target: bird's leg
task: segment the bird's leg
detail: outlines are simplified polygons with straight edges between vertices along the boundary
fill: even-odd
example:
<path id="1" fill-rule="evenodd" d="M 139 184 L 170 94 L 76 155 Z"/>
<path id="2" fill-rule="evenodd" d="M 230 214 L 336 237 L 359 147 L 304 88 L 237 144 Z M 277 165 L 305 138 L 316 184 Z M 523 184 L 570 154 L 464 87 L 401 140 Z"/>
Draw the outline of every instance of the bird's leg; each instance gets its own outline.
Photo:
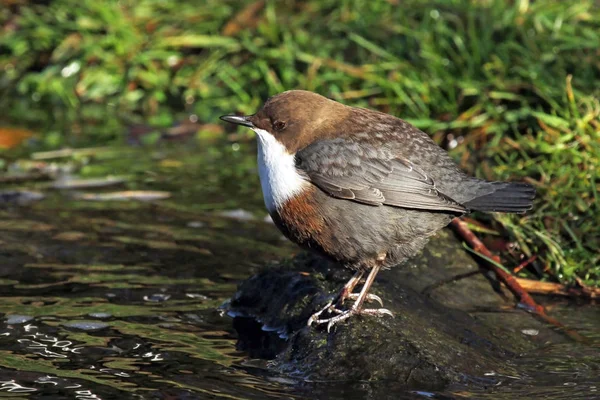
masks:
<path id="1" fill-rule="evenodd" d="M 376 264 L 371 270 L 360 292 L 357 297 L 355 302 L 350 310 L 355 310 L 355 312 L 362 311 L 367 311 L 362 309 L 363 304 L 367 299 L 369 290 L 375 278 L 381 267 L 381 264 Z"/>
<path id="2" fill-rule="evenodd" d="M 356 301 L 358 299 L 359 293 L 353 293 L 354 289 L 363 277 L 365 270 L 358 270 L 353 276 L 344 286 L 333 303 L 340 307 L 341 307 L 346 299 L 354 300 Z M 377 301 L 383 307 L 382 299 L 378 296 L 373 294 L 367 294 L 366 301 Z"/>
<path id="3" fill-rule="evenodd" d="M 371 270 L 360 292 L 356 297 L 356 301 L 349 310 L 343 311 L 337 309 L 333 306 L 333 302 L 328 303 L 326 307 L 311 316 L 308 321 L 309 326 L 313 323 L 322 324 L 327 323 L 327 330 L 330 331 L 331 327 L 337 323 L 345 320 L 355 314 L 362 314 L 380 316 L 387 315 L 394 316 L 389 310 L 381 308 L 379 309 L 363 309 L 362 307 L 364 303 L 369 297 L 368 292 L 377 274 L 381 268 L 381 264 L 377 263 Z M 326 311 L 332 311 L 339 315 L 324 319 L 319 318 L 321 314 Z M 346 298 L 354 297 L 347 294 Z M 356 274 L 353 278 L 357 276 Z"/>
<path id="4" fill-rule="evenodd" d="M 341 305 L 345 302 L 344 301 L 352 295 L 355 287 L 359 283 L 362 278 L 364 274 L 364 270 L 358 270 L 353 276 L 344 286 L 338 295 L 334 303 Z"/>

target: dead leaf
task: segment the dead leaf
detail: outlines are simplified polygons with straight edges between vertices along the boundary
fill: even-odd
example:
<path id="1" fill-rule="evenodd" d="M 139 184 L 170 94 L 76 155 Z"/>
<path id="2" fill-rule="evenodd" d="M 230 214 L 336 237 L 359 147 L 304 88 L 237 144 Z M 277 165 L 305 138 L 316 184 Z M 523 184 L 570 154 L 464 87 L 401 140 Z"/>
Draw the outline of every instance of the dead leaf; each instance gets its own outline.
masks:
<path id="1" fill-rule="evenodd" d="M 27 139 L 33 136 L 34 132 L 25 129 L 4 127 L 0 127 L 0 149 L 10 149 L 15 147 L 19 145 Z"/>

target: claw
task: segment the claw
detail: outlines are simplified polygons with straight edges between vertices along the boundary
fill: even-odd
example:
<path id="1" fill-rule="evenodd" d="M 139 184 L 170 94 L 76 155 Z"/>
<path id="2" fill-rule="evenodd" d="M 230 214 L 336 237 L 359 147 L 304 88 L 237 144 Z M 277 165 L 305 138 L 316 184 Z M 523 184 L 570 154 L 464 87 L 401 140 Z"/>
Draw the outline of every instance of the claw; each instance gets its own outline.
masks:
<path id="1" fill-rule="evenodd" d="M 360 311 L 361 314 L 374 315 L 380 317 L 387 315 L 393 318 L 395 318 L 394 317 L 393 313 L 389 310 L 384 308 L 380 308 L 378 309 L 365 309 Z"/>
<path id="2" fill-rule="evenodd" d="M 383 308 L 383 303 L 381 298 L 379 296 L 372 294 L 367 294 L 365 300 L 369 302 L 372 301 L 374 301 L 378 302 Z M 347 298 L 353 300 L 357 300 L 359 295 L 358 293 L 352 293 L 347 295 Z"/>
<path id="3" fill-rule="evenodd" d="M 315 313 L 308 319 L 307 324 L 309 326 L 311 326 L 313 322 L 317 322 L 318 323 L 320 315 L 331 308 L 333 303 L 333 301 L 329 301 L 326 305 L 325 307 L 324 307 L 319 311 Z"/>
<path id="4" fill-rule="evenodd" d="M 330 333 L 331 327 L 333 327 L 335 323 L 333 320 L 330 320 L 328 324 L 327 325 L 327 333 Z"/>

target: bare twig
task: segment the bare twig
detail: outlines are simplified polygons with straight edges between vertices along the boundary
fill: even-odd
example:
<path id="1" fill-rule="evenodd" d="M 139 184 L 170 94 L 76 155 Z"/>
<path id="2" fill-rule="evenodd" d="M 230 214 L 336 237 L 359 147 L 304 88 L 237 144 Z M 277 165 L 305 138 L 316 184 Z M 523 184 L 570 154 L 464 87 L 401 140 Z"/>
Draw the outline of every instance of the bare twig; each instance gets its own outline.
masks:
<path id="1" fill-rule="evenodd" d="M 554 318 L 548 316 L 544 308 L 536 302 L 520 284 L 517 278 L 513 277 L 505 268 L 501 268 L 500 259 L 497 255 L 493 255 L 487 248 L 473 233 L 468 227 L 466 223 L 459 218 L 455 218 L 451 223 L 457 232 L 477 253 L 481 254 L 483 258 L 492 261 L 482 264 L 494 272 L 498 278 L 526 308 L 548 323 L 563 330 L 564 333 L 574 340 L 587 343 L 588 339 L 573 330 L 566 327 L 560 322 Z"/>
<path id="2" fill-rule="evenodd" d="M 486 266 L 494 272 L 500 281 L 506 285 L 506 286 L 521 303 L 533 311 L 541 315 L 545 315 L 545 311 L 543 307 L 537 304 L 533 299 L 519 284 L 516 279 L 504 270 L 491 263 L 486 263 Z M 466 223 L 459 218 L 455 218 L 451 224 L 459 234 L 475 251 L 500 264 L 500 259 L 497 255 L 493 255 L 487 248 L 468 227 Z"/>

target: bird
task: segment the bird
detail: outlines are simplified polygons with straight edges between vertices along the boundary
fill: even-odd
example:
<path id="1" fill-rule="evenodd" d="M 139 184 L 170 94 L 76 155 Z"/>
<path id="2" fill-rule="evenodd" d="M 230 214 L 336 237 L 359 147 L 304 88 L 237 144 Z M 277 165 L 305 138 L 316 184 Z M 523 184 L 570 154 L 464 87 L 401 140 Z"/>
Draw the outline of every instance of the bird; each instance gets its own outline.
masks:
<path id="1" fill-rule="evenodd" d="M 461 170 L 445 150 L 438 146 L 427 134 L 400 118 L 374 110 L 349 106 L 309 91 L 289 90 L 269 98 L 254 115 L 223 115 L 221 120 L 252 129 L 257 135 L 257 157 L 258 171 L 265 205 L 276 226 L 292 242 L 354 272 L 352 277 L 332 300 L 308 319 L 307 325 L 327 325 L 327 330 L 354 315 L 393 316 L 392 312 L 384 308 L 367 308 L 364 303 L 377 302 L 383 307 L 381 297 L 368 293 L 378 272 L 399 265 L 419 252 L 436 232 L 449 224 L 453 218 L 475 211 L 492 212 L 523 213 L 531 209 L 536 190 L 530 184 L 518 182 L 491 182 L 470 176 Z M 366 275 L 360 291 L 354 291 Z M 354 301 L 350 307 L 344 307 L 345 301 Z"/>

